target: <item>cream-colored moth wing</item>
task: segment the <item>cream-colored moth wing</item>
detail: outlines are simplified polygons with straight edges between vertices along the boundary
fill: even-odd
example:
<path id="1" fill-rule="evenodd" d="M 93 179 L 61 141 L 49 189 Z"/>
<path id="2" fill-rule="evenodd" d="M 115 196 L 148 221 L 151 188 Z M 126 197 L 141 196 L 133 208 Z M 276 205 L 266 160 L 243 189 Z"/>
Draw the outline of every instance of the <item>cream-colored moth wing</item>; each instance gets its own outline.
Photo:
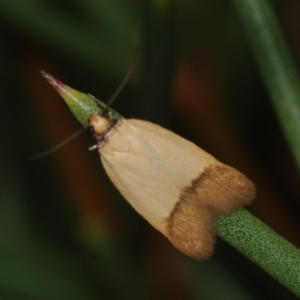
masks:
<path id="1" fill-rule="evenodd" d="M 131 119 L 127 120 L 123 119 L 111 129 L 105 140 L 99 149 L 101 160 L 106 171 L 111 180 L 128 202 L 153 226 L 162 233 L 182 252 L 197 259 L 204 259 L 212 255 L 215 236 L 214 218 L 219 215 L 228 214 L 240 207 L 251 202 L 255 195 L 255 186 L 242 174 L 236 170 L 219 162 L 212 156 L 195 145 L 170 131 L 152 123 L 140 120 Z M 102 116 L 93 116 L 89 123 L 96 133 L 103 134 L 103 129 L 99 133 L 95 128 L 95 120 L 99 118 L 106 119 Z"/>

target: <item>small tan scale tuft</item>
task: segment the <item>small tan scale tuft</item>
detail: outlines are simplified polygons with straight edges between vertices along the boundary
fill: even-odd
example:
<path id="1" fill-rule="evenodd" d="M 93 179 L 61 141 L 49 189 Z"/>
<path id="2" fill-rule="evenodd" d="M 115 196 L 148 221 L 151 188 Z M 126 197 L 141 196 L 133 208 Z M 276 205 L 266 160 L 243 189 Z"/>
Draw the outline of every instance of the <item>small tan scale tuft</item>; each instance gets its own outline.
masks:
<path id="1" fill-rule="evenodd" d="M 107 132 L 111 124 L 111 121 L 107 118 L 103 116 L 99 115 L 90 115 L 88 119 L 88 121 L 90 125 L 93 129 L 96 134 L 100 136 Z"/>

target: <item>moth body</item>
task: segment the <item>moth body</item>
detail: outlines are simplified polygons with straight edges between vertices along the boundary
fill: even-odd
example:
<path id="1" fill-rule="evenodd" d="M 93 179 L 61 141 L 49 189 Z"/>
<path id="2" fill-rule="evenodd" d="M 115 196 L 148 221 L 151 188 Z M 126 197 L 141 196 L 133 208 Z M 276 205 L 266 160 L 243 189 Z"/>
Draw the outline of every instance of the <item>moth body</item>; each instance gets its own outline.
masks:
<path id="1" fill-rule="evenodd" d="M 97 140 L 97 145 L 102 163 L 110 179 L 124 197 L 133 207 L 140 214 L 154 227 L 167 237 L 180 251 L 197 259 L 206 259 L 212 254 L 215 238 L 215 231 L 214 220 L 216 216 L 228 214 L 242 206 L 251 203 L 255 195 L 255 188 L 252 182 L 238 171 L 220 162 L 199 147 L 174 133 L 150 122 L 133 119 L 123 119 L 116 121 L 101 115 L 90 115 L 89 124 Z"/>

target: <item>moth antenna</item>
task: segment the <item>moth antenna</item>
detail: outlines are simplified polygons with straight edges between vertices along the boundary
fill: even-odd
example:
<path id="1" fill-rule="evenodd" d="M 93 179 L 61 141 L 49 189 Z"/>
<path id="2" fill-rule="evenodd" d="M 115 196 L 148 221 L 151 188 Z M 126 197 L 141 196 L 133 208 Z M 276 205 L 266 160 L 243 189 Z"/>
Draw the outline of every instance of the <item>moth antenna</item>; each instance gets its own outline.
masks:
<path id="1" fill-rule="evenodd" d="M 119 86 L 114 93 L 107 102 L 106 106 L 102 113 L 102 115 L 106 114 L 111 105 L 115 100 L 123 89 L 124 87 L 127 83 L 131 76 L 133 71 L 136 64 L 139 49 L 139 45 L 137 44 L 135 48 L 134 54 L 131 62 L 126 74 L 125 75 L 122 81 Z"/>
<path id="2" fill-rule="evenodd" d="M 28 161 L 32 161 L 36 159 L 38 159 L 52 153 L 56 151 L 67 144 L 68 143 L 75 138 L 81 134 L 85 131 L 89 129 L 89 127 L 85 127 L 77 131 L 71 135 L 55 146 L 51 148 L 50 149 L 39 153 L 28 158 Z"/>

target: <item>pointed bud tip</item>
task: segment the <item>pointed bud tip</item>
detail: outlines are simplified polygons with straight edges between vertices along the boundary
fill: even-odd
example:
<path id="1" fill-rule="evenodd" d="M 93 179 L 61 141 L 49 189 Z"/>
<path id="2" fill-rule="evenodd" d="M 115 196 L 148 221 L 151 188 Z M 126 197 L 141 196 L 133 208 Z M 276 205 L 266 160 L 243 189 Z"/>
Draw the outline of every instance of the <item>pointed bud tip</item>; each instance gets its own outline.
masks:
<path id="1" fill-rule="evenodd" d="M 51 75 L 43 70 L 41 70 L 39 71 L 42 76 L 52 85 L 55 90 L 59 90 L 65 85 L 62 82 L 56 79 Z"/>

